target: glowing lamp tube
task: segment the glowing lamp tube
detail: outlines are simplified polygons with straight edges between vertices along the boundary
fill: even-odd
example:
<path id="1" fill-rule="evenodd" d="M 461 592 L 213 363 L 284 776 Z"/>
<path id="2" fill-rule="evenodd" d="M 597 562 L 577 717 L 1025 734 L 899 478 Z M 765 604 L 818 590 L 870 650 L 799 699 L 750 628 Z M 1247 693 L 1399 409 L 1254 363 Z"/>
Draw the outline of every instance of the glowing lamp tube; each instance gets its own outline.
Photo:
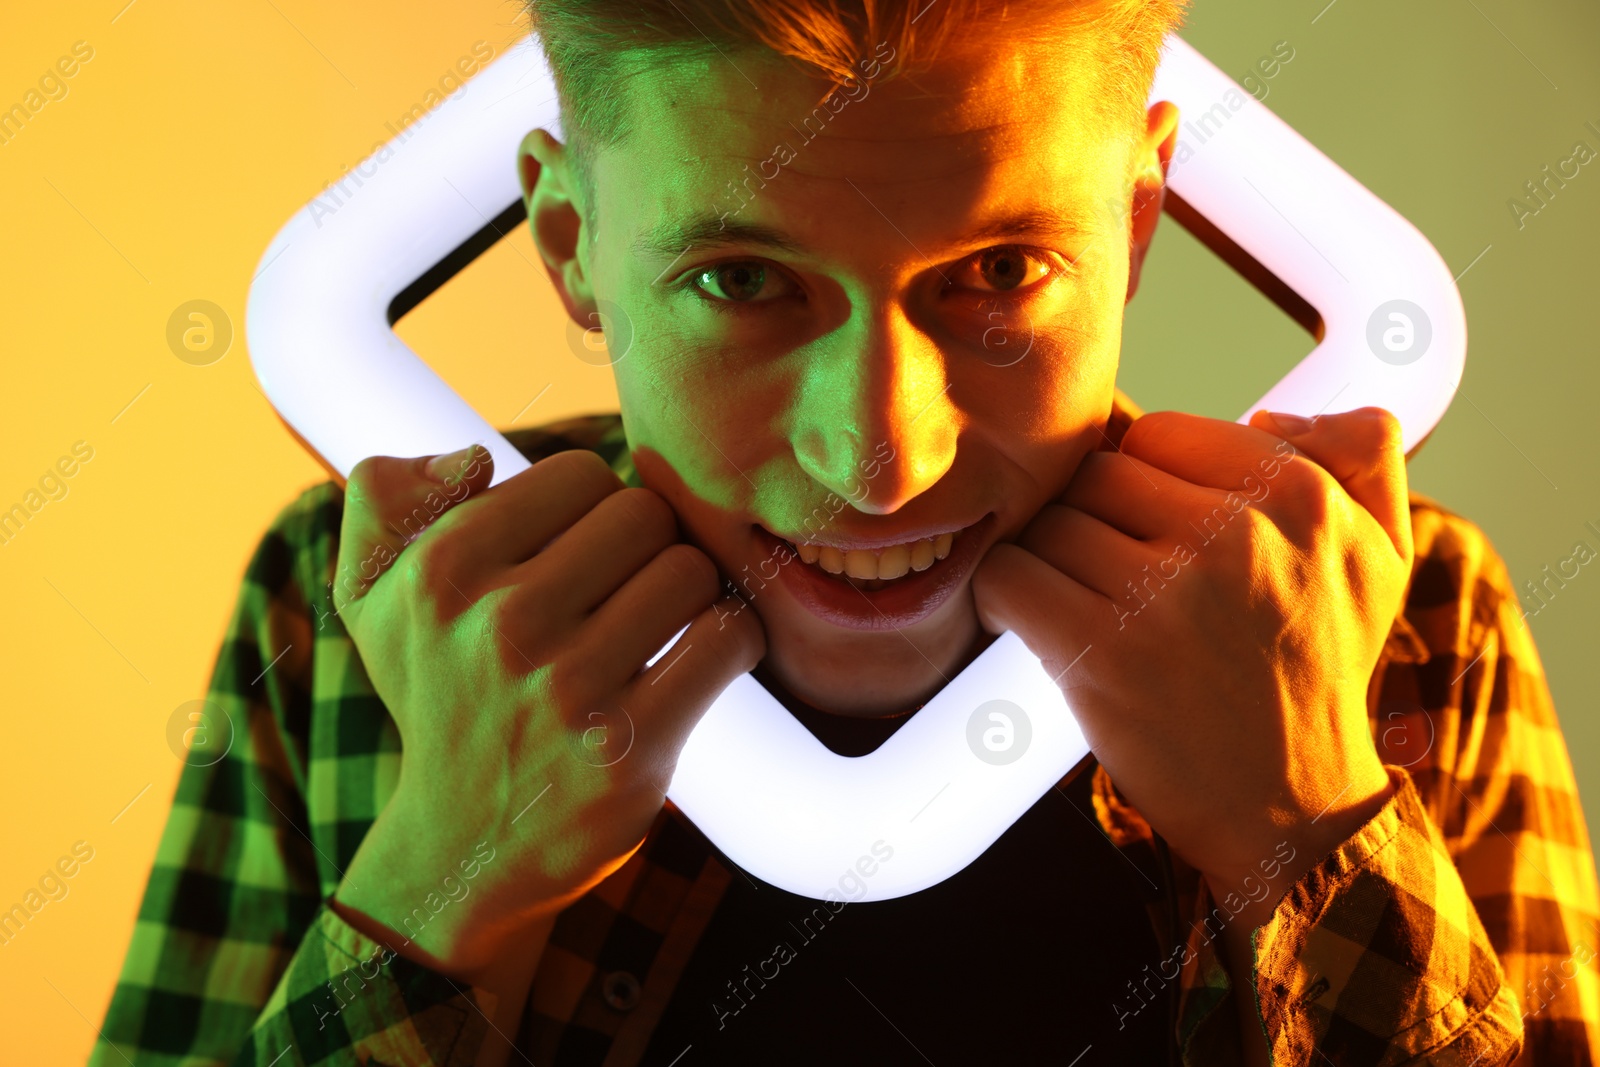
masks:
<path id="1" fill-rule="evenodd" d="M 364 456 L 440 454 L 477 440 L 491 449 L 497 483 L 529 467 L 528 462 L 394 334 L 388 315 L 394 300 L 439 268 L 453 252 L 522 198 L 515 171 L 515 150 L 529 128 L 560 129 L 554 86 L 536 40 L 521 42 L 355 170 L 356 175 L 291 216 L 263 254 L 246 306 L 246 340 L 262 388 L 286 423 L 331 467 L 346 475 Z M 856 758 L 835 756 L 749 675 L 741 676 L 714 701 L 683 749 L 668 796 L 726 855 L 756 878 L 817 899 L 892 899 L 938 884 L 970 864 L 1089 751 L 1062 693 L 1018 637 L 1007 632 L 872 754 Z M 1176 102 L 1184 116 L 1168 190 L 1216 232 L 1207 244 L 1233 243 L 1321 317 L 1321 343 L 1242 416 L 1262 407 L 1310 415 L 1379 404 L 1400 418 L 1408 452 L 1433 429 L 1450 403 L 1464 363 L 1466 334 L 1461 302 L 1449 269 L 1418 231 L 1179 38 L 1168 42 L 1151 97 Z M 972 739 L 975 714 L 983 731 L 1026 725 L 1032 735 L 1011 763 L 982 758 Z"/>

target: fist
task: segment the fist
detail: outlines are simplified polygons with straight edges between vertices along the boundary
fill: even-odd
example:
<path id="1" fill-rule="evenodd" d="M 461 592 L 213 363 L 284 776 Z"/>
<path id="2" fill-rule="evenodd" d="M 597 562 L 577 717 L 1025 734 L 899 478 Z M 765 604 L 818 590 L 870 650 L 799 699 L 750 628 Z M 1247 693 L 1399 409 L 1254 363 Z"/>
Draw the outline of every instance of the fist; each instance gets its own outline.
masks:
<path id="1" fill-rule="evenodd" d="M 649 489 L 627 488 L 594 452 L 574 450 L 557 453 L 491 489 L 489 453 L 444 458 L 444 463 L 373 456 L 354 468 L 346 494 L 335 603 L 374 687 L 396 722 L 404 748 L 395 790 L 359 848 L 335 897 L 340 905 L 395 933 L 402 952 L 469 980 L 509 942 L 537 927 L 621 865 L 637 849 L 662 806 L 681 748 L 701 715 L 730 681 L 756 664 L 766 650 L 756 615 L 728 610 L 739 601 L 719 596 L 718 570 L 703 552 L 679 539 L 676 518 L 668 503 Z M 492 851 L 468 894 L 418 930 L 404 924 L 441 878 L 481 846 Z M 644 663 L 686 626 L 677 643 L 648 670 Z"/>
<path id="2" fill-rule="evenodd" d="M 1405 593 L 1413 552 L 1399 422 L 1382 408 L 1368 408 L 1308 420 L 1257 412 L 1248 426 L 1169 411 L 1136 419 L 1118 451 L 1088 454 L 1061 498 L 1044 507 L 1013 542 L 994 545 L 973 577 L 979 619 L 990 632 L 1014 630 L 1054 675 L 1097 757 L 1122 792 L 1179 855 L 1217 884 L 1236 887 L 1288 841 L 1303 871 L 1377 812 L 1392 790 L 1372 741 L 1366 705 L 1369 679 Z"/>

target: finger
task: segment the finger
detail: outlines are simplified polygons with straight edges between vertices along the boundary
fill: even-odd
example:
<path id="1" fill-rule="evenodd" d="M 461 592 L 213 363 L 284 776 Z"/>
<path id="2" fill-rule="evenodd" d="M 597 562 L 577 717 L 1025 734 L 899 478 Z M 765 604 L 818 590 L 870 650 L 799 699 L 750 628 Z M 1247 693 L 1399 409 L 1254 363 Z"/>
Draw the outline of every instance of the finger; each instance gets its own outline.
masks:
<path id="1" fill-rule="evenodd" d="M 637 677 L 624 692 L 623 699 L 641 711 L 640 737 L 648 758 L 654 761 L 663 791 L 669 783 L 680 751 L 700 718 L 729 684 L 755 667 L 766 654 L 766 635 L 755 611 L 737 597 L 726 596 L 712 602 L 693 618 L 685 632 L 652 666 Z M 662 646 L 664 639 L 637 659 L 640 664 Z"/>
<path id="2" fill-rule="evenodd" d="M 579 626 L 579 641 L 586 646 L 586 661 L 596 664 L 597 677 L 618 690 L 639 672 L 647 660 L 717 598 L 721 580 L 714 563 L 698 548 L 681 542 L 668 545 L 632 576 Z"/>
<path id="3" fill-rule="evenodd" d="M 622 480 L 597 453 L 584 449 L 568 449 L 545 458 L 479 496 L 462 509 L 454 521 L 461 534 L 473 540 L 477 559 L 484 563 L 518 564 L 535 556 L 554 539 L 593 510 L 605 498 L 626 488 Z"/>
<path id="4" fill-rule="evenodd" d="M 1199 509 L 1210 495 L 1192 483 L 1132 456 L 1110 452 L 1092 452 L 1085 456 L 1072 480 L 1056 502 L 1090 513 L 1129 537 L 1144 541 L 1153 541 L 1170 536 L 1176 515 Z"/>
<path id="5" fill-rule="evenodd" d="M 1292 451 L 1280 437 L 1251 426 L 1179 412 L 1166 411 L 1147 414 L 1133 421 L 1121 441 L 1121 452 L 1195 485 L 1226 491 L 1248 491 L 1264 477 L 1271 478 Z"/>
<path id="6" fill-rule="evenodd" d="M 1159 555 L 1150 545 L 1127 535 L 1095 516 L 1075 507 L 1053 504 L 1044 507 L 1016 538 L 1016 544 L 1074 581 L 1114 601 L 1129 582 L 1136 580 L 1142 569 L 1154 564 Z"/>
<path id="7" fill-rule="evenodd" d="M 352 469 L 345 487 L 334 595 L 336 612 L 359 600 L 392 564 L 406 545 L 417 538 L 441 516 L 476 493 L 485 492 L 492 477 L 493 458 L 487 449 L 476 443 L 454 453 L 431 457 L 401 458 L 378 456 L 365 458 Z"/>
<path id="8" fill-rule="evenodd" d="M 677 520 L 671 508 L 662 497 L 647 488 L 627 487 L 601 498 L 589 512 L 571 524 L 537 554 L 513 570 L 510 580 L 539 588 L 544 599 L 542 610 L 559 618 L 582 619 L 601 606 L 678 538 Z M 710 602 L 716 591 L 714 567 L 710 568 L 713 578 L 710 592 L 698 607 Z M 679 622 L 667 636 L 681 627 L 686 619 Z"/>
<path id="9" fill-rule="evenodd" d="M 1090 642 L 1089 637 L 1110 621 L 1115 621 L 1113 607 L 1106 597 L 1068 576 L 1016 544 L 1002 542 L 992 546 L 973 575 L 972 584 L 975 607 L 981 624 L 989 633 L 1015 632 L 1025 645 L 1049 667 L 1054 662 L 1057 671 L 1076 659 Z"/>
<path id="10" fill-rule="evenodd" d="M 1329 473 L 1349 495 L 1378 521 L 1404 559 L 1411 560 L 1413 551 L 1406 466 L 1399 420 L 1382 407 L 1365 407 L 1346 412 L 1305 419 L 1296 415 L 1259 410 L 1252 415 L 1251 425 L 1282 438 Z"/>

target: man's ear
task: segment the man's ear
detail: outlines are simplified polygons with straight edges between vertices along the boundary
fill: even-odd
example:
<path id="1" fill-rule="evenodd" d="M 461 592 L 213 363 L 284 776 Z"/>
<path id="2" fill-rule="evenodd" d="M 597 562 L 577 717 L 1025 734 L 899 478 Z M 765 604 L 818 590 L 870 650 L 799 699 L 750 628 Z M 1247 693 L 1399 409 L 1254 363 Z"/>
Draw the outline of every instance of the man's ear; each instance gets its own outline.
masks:
<path id="1" fill-rule="evenodd" d="M 585 328 L 593 325 L 594 295 L 580 251 L 585 241 L 584 220 L 577 201 L 570 158 L 567 148 L 541 127 L 526 134 L 518 151 L 518 172 L 533 240 L 552 282 L 572 320 Z"/>
<path id="2" fill-rule="evenodd" d="M 1164 204 L 1166 174 L 1176 145 L 1179 117 L 1178 106 L 1168 101 L 1158 101 L 1149 108 L 1147 115 L 1147 128 L 1135 152 L 1130 243 L 1130 267 L 1126 300 L 1131 300 L 1136 292 L 1141 274 L 1142 264 L 1151 242 Z"/>

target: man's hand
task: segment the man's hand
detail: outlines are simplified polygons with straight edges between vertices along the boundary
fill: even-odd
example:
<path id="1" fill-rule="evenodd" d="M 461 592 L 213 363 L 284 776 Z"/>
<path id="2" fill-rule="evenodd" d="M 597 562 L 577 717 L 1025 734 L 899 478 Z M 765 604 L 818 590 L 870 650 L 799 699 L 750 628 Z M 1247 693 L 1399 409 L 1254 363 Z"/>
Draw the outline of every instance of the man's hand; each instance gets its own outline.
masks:
<path id="1" fill-rule="evenodd" d="M 1016 632 L 1058 680 L 1095 754 L 1124 794 L 1179 855 L 1204 874 L 1217 900 L 1228 894 L 1255 902 L 1234 921 L 1246 930 L 1266 918 L 1285 888 L 1381 809 L 1392 790 L 1371 738 L 1365 699 L 1371 674 L 1401 602 L 1414 556 L 1398 420 L 1379 408 L 1317 418 L 1298 430 L 1259 411 L 1248 426 L 1174 412 L 1145 415 L 1128 428 L 1119 453 L 1090 453 L 1059 501 L 1044 507 L 1013 543 L 995 544 L 974 576 L 975 603 L 986 630 Z"/>
<path id="2" fill-rule="evenodd" d="M 475 984 L 567 905 L 622 864 L 639 847 L 662 805 L 681 748 L 699 718 L 727 684 L 757 663 L 766 647 L 757 616 L 720 594 L 717 568 L 699 549 L 679 541 L 675 515 L 660 495 L 624 485 L 596 454 L 581 449 L 558 453 L 490 489 L 490 456 L 482 449 L 434 460 L 375 457 L 356 465 L 346 491 L 334 601 L 373 685 L 397 723 L 404 750 L 395 790 L 358 850 L 335 897 L 342 914 L 393 932 L 393 949 Z M 643 664 L 687 623 L 685 635 L 648 671 Z"/>

